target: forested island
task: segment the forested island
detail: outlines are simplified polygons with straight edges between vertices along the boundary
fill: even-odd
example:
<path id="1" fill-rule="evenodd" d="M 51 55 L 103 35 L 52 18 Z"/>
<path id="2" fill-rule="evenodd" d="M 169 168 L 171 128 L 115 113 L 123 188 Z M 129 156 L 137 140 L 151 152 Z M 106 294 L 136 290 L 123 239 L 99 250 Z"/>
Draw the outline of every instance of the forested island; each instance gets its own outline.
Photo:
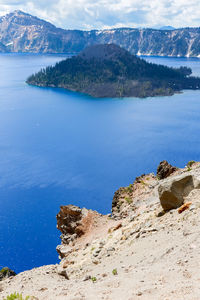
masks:
<path id="1" fill-rule="evenodd" d="M 28 84 L 44 87 L 58 87 L 87 94 L 96 97 L 141 97 L 139 98 L 158 96 L 172 95 L 185 89 L 200 89 L 200 78 L 191 76 L 192 70 L 186 67 L 172 68 L 166 66 L 150 63 L 132 54 L 126 50 L 114 44 L 105 44 L 103 45 L 96 45 L 88 47 L 78 55 L 62 61 L 58 63 L 54 66 L 50 66 L 31 76 L 27 80 Z"/>

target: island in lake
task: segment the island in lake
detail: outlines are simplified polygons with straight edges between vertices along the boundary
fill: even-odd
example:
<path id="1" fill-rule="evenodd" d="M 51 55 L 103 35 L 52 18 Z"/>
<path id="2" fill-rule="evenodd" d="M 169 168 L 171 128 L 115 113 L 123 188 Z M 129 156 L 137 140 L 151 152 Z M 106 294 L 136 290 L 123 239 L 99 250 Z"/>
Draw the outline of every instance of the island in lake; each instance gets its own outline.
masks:
<path id="1" fill-rule="evenodd" d="M 31 76 L 27 79 L 27 83 L 32 85 L 44 87 L 57 87 L 87 94 L 96 97 L 138 97 L 142 98 L 146 97 L 163 96 L 172 95 L 185 89 L 200 89 L 200 78 L 191 76 L 192 70 L 186 67 L 172 68 L 166 66 L 150 63 L 132 54 L 126 50 L 114 44 L 103 44 L 88 47 L 78 55 L 59 62 L 54 66 L 50 66 Z"/>

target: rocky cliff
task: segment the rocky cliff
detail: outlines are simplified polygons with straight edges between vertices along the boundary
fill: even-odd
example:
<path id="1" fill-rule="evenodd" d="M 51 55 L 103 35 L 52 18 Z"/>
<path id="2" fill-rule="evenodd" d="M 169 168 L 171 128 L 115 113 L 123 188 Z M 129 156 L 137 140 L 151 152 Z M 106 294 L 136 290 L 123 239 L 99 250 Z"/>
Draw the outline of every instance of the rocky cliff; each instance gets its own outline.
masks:
<path id="1" fill-rule="evenodd" d="M 163 161 L 159 166 L 156 175 L 152 174 L 143 175 L 136 178 L 134 182 L 127 187 L 122 187 L 115 193 L 112 204 L 112 215 L 102 215 L 96 212 L 71 205 L 67 206 L 62 206 L 57 216 L 57 225 L 61 233 L 61 244 L 57 248 L 61 261 L 59 265 L 45 266 L 25 272 L 1 281 L 0 288 L 0 296 L 2 300 L 9 293 L 17 292 L 35 297 L 29 299 L 49 300 L 62 299 L 68 300 L 94 299 L 109 300 L 120 299 L 124 300 L 151 299 L 170 299 L 177 300 L 184 299 L 199 300 L 199 280 L 200 240 L 199 229 L 200 221 L 199 217 L 200 211 L 200 163 L 190 161 L 184 169 L 178 169 Z"/>
<path id="2" fill-rule="evenodd" d="M 73 30 L 75 31 L 69 31 L 58 28 L 51 24 L 45 21 L 32 16 L 21 11 L 14 11 L 14 12 L 0 18 L 0 41 L 7 52 L 22 52 L 45 53 L 61 53 L 78 52 L 84 46 L 82 46 L 85 42 L 84 32 Z"/>
<path id="3" fill-rule="evenodd" d="M 14 11 L 14 12 L 0 18 L 0 52 L 31 52 L 40 53 L 66 53 L 79 52 L 87 46 L 95 44 L 101 44 L 114 43 L 128 50 L 133 54 L 142 55 L 171 56 L 198 57 L 200 54 L 200 28 L 185 28 L 170 30 L 124 28 L 108 30 L 94 30 L 90 31 L 68 30 L 57 28 L 53 25 L 23 12 L 19 11 Z"/>

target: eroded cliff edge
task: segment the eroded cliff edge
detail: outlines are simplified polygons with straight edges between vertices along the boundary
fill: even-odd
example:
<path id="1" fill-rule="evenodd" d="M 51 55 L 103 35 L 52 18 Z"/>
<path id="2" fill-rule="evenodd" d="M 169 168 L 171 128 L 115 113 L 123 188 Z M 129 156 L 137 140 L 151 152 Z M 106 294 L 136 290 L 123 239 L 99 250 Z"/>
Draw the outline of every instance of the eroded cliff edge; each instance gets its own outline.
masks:
<path id="1" fill-rule="evenodd" d="M 59 265 L 46 266 L 22 273 L 13 278 L 2 281 L 0 296 L 4 296 L 14 291 L 18 291 L 26 295 L 32 295 L 40 299 L 99 299 L 199 299 L 199 289 L 198 262 L 200 258 L 199 218 L 200 206 L 200 163 L 190 161 L 184 169 L 175 168 L 164 161 L 158 166 L 157 175 L 151 174 L 141 176 L 135 179 L 134 183 L 126 187 L 120 188 L 114 195 L 111 215 L 102 215 L 96 212 L 71 205 L 67 206 L 62 206 L 57 216 L 58 228 L 61 232 L 61 244 L 57 248 L 61 261 Z"/>
<path id="2" fill-rule="evenodd" d="M 140 55 L 157 56 L 186 57 L 200 57 L 200 52 L 199 44 L 200 40 L 200 28 L 183 28 L 171 30 L 162 30 L 147 28 L 117 28 L 101 30 L 82 31 L 80 30 L 65 30 L 60 28 L 56 28 L 54 25 L 24 12 L 18 10 L 0 17 L 0 52 L 53 53 L 77 53 L 81 51 L 87 46 L 97 44 L 114 43 L 130 51 L 134 54 Z"/>

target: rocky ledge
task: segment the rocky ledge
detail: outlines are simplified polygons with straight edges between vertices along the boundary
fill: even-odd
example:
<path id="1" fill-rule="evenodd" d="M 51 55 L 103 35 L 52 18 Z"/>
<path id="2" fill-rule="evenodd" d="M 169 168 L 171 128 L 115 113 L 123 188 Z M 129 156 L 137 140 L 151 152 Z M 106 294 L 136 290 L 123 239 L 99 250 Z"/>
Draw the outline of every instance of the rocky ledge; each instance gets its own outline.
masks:
<path id="1" fill-rule="evenodd" d="M 102 215 L 94 211 L 80 208 L 72 205 L 62 206 L 57 216 L 57 226 L 61 233 L 61 244 L 57 248 L 61 261 L 59 265 L 46 266 L 25 272 L 1 281 L 0 294 L 2 299 L 10 293 L 17 292 L 37 297 L 33 299 L 106 299 L 110 300 L 119 299 L 199 299 L 199 266 L 200 254 L 199 249 L 200 245 L 199 230 L 200 221 L 199 217 L 200 207 L 200 163 L 191 161 L 182 169 L 174 167 L 164 160 L 158 167 L 156 176 L 152 173 L 138 177 L 127 187 L 120 188 L 114 195 L 112 206 L 112 215 Z"/>

